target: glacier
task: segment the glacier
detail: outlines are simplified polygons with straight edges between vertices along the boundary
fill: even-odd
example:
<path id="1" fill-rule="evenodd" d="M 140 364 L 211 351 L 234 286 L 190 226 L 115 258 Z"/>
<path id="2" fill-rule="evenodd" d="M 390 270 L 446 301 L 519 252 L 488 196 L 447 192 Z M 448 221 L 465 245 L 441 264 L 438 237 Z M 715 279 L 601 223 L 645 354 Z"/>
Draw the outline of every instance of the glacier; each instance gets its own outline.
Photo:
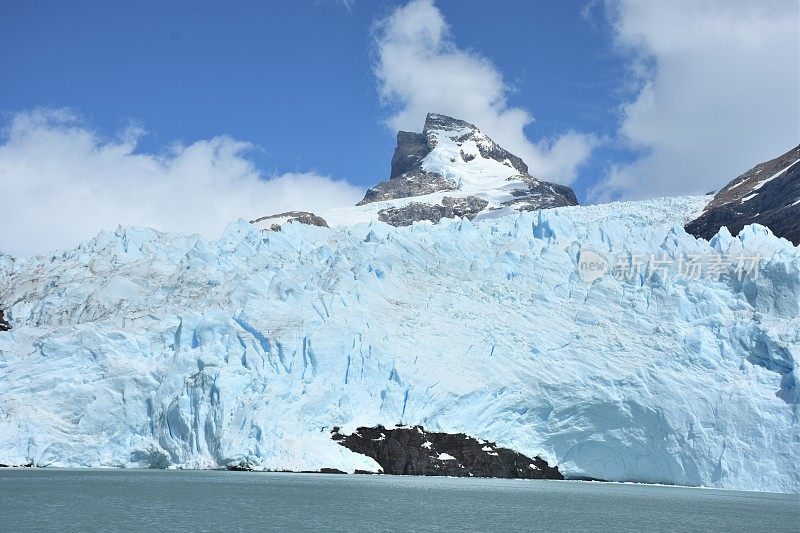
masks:
<path id="1" fill-rule="evenodd" d="M 710 241 L 694 238 L 682 229 L 707 203 L 707 197 L 683 197 L 513 213 L 397 228 L 376 221 L 326 228 L 290 223 L 277 232 L 262 231 L 241 220 L 230 225 L 218 240 L 128 227 L 102 233 L 70 251 L 20 259 L 0 254 L 0 305 L 12 329 L 0 333 L 0 463 L 69 467 L 217 468 L 236 463 L 269 470 L 379 470 L 374 460 L 354 453 L 329 439 L 333 427 L 421 425 L 430 430 L 463 433 L 548 461 L 568 477 L 800 493 L 800 389 L 797 385 L 800 346 L 800 249 L 757 225 L 746 226 L 737 237 L 723 229 Z M 758 278 L 721 280 L 644 277 L 628 281 L 604 275 L 591 283 L 581 282 L 576 265 L 582 249 L 612 254 L 757 253 L 763 258 Z"/>

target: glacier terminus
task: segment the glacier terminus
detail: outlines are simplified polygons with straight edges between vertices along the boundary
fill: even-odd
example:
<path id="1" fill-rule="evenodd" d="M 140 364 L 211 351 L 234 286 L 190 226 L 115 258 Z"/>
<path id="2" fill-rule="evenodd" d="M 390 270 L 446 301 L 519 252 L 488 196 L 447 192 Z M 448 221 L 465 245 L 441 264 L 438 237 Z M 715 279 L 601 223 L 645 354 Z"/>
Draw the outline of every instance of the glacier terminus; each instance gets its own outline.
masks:
<path id="1" fill-rule="evenodd" d="M 566 477 L 785 492 L 800 492 L 800 390 L 797 385 L 800 351 L 800 250 L 760 225 L 748 225 L 736 237 L 723 229 L 708 241 L 690 236 L 682 227 L 707 205 L 708 197 L 685 197 L 507 213 L 492 217 L 456 218 L 397 227 L 375 220 L 325 228 L 289 220 L 276 231 L 263 230 L 242 220 L 231 224 L 218 240 L 131 227 L 103 233 L 71 250 L 21 259 L 0 254 L 0 305 L 7 328 L 0 329 L 0 464 L 81 467 L 221 468 L 234 464 L 265 470 L 317 471 L 329 467 L 346 472 L 381 470 L 372 458 L 352 452 L 331 439 L 332 430 L 352 433 L 359 427 L 422 427 L 433 432 L 462 433 L 547 462 Z M 643 277 L 621 280 L 605 274 L 587 284 L 576 266 L 582 249 L 602 254 L 758 254 L 762 259 L 757 277 L 698 279 Z"/>

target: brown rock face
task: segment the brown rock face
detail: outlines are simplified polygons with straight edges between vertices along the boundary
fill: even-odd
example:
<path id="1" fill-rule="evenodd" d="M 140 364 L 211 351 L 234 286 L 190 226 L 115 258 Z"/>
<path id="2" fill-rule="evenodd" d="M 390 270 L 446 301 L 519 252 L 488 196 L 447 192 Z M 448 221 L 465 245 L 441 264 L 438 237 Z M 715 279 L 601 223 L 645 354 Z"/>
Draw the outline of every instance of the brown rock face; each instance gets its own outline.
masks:
<path id="1" fill-rule="evenodd" d="M 733 180 L 717 193 L 701 215 L 686 226 L 686 231 L 694 236 L 710 239 L 725 225 L 734 236 L 738 234 L 745 225 L 756 223 L 769 227 L 776 236 L 785 238 L 796 245 L 800 245 L 800 145 L 775 159 L 759 164 Z"/>

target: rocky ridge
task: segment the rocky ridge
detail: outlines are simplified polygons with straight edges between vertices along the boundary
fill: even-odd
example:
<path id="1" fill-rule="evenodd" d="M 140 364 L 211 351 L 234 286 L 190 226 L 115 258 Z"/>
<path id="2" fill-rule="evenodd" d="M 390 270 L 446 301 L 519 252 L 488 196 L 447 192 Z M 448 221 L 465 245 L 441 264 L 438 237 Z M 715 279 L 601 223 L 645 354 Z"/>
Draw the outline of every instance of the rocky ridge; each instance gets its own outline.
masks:
<path id="1" fill-rule="evenodd" d="M 736 178 L 718 192 L 699 217 L 686 225 L 687 232 L 695 236 L 710 239 L 724 226 L 734 235 L 738 234 L 746 225 L 756 223 L 769 227 L 773 234 L 791 241 L 796 245 L 800 245 L 800 144 L 780 156 L 756 166 Z"/>

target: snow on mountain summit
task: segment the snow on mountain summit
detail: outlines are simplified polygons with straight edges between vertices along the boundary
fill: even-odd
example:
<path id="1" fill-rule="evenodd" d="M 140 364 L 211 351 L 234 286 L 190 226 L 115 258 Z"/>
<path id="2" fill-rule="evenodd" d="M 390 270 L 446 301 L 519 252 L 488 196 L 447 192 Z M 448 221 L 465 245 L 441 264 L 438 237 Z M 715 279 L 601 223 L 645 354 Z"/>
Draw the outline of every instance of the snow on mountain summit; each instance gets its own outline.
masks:
<path id="1" fill-rule="evenodd" d="M 378 470 L 375 460 L 347 449 L 330 439 L 333 427 L 350 434 L 360 427 L 422 426 L 434 432 L 461 433 L 555 465 L 564 476 L 792 492 L 800 492 L 800 425 L 798 421 L 800 341 L 800 251 L 761 226 L 747 226 L 736 238 L 723 230 L 709 242 L 689 236 L 682 227 L 706 204 L 707 198 L 676 198 L 509 214 L 483 220 L 452 220 L 397 228 L 377 221 L 332 229 L 288 222 L 278 232 L 262 231 L 243 220 L 230 225 L 219 240 L 128 227 L 104 233 L 69 252 L 12 260 L 0 255 L 0 306 L 11 329 L 0 332 L 0 463 L 51 466 L 224 467 L 231 464 L 278 470 Z M 577 262 L 585 250 L 628 258 L 645 250 L 676 260 L 685 255 L 745 254 L 762 256 L 760 275 L 751 279 L 669 279 L 641 275 L 621 280 L 607 274 L 589 283 L 581 281 Z"/>
<path id="2" fill-rule="evenodd" d="M 399 132 L 397 148 L 393 157 L 390 179 L 368 190 L 360 205 L 394 199 L 421 196 L 444 191 L 451 197 L 474 197 L 482 202 L 479 211 L 509 206 L 519 210 L 529 210 L 577 204 L 573 191 L 567 187 L 541 181 L 529 175 L 527 165 L 519 158 L 498 145 L 474 125 L 445 115 L 430 113 L 426 118 L 422 133 Z"/>

